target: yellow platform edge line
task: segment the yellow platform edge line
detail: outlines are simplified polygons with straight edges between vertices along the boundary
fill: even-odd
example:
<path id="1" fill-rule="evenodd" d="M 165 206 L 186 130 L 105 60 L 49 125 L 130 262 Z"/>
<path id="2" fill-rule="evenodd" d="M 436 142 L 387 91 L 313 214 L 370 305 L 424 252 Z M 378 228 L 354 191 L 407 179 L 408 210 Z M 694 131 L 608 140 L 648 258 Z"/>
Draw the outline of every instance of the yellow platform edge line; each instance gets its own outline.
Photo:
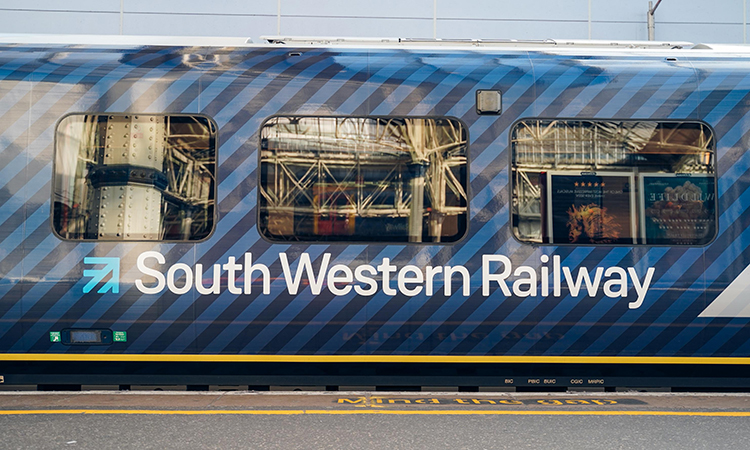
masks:
<path id="1" fill-rule="evenodd" d="M 418 410 L 414 411 L 402 410 L 153 410 L 61 409 L 56 410 L 0 410 L 0 416 L 19 415 L 525 415 L 542 416 L 546 415 L 569 416 L 683 416 L 706 417 L 750 417 L 750 411 L 631 411 L 625 410 L 603 411 L 562 411 L 522 410 Z"/>
<path id="2" fill-rule="evenodd" d="M 750 365 L 750 358 L 744 357 L 659 357 L 611 356 L 427 356 L 405 355 L 225 355 L 177 354 L 158 355 L 114 354 L 45 354 L 23 353 L 0 353 L 0 361 L 49 361 L 72 362 L 240 362 L 326 363 L 502 363 L 537 363 L 560 364 L 657 364 Z"/>

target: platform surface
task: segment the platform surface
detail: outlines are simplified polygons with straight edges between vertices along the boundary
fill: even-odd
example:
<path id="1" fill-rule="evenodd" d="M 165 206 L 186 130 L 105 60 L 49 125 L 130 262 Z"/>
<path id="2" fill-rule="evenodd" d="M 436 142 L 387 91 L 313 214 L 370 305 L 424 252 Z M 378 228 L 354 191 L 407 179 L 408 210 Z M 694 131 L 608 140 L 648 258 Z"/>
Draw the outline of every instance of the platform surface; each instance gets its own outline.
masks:
<path id="1" fill-rule="evenodd" d="M 395 393 L 353 392 L 161 392 L 145 391 L 57 392 L 47 393 L 0 391 L 0 426 L 3 430 L 3 448 L 97 448 L 256 448 L 305 449 L 313 448 L 362 449 L 376 448 L 457 449 L 547 448 L 566 449 L 637 448 L 715 448 L 742 447 L 750 438 L 750 394 L 590 393 L 440 393 L 418 392 Z"/>

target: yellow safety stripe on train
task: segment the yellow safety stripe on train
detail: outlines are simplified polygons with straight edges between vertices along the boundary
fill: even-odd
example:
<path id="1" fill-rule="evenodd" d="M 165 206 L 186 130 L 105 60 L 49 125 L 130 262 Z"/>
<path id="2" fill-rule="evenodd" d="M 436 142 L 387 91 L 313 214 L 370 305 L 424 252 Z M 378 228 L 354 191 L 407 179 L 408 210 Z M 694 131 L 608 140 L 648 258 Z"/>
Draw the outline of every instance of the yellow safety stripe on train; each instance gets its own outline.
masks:
<path id="1" fill-rule="evenodd" d="M 231 355 L 171 354 L 49 354 L 27 353 L 0 353 L 0 361 L 20 361 L 101 362 L 261 362 L 294 363 L 495 363 L 502 363 L 516 364 L 529 363 L 568 364 L 692 364 L 715 365 L 750 365 L 750 358 L 742 357 L 665 357 L 605 356 L 440 356 L 418 355 Z"/>

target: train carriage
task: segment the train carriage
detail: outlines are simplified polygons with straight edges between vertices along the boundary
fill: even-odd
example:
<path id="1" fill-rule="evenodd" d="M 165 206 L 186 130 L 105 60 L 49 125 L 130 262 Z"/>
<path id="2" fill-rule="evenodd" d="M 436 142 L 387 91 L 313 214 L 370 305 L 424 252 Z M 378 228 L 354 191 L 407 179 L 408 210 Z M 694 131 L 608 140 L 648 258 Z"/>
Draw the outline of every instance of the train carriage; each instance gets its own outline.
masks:
<path id="1" fill-rule="evenodd" d="M 0 35 L 0 374 L 7 384 L 189 384 L 422 386 L 441 385 L 534 388 L 645 386 L 740 388 L 750 387 L 750 291 L 748 222 L 750 66 L 747 47 L 643 42 L 568 42 L 369 40 L 271 38 L 259 45 L 228 39 L 21 37 Z"/>

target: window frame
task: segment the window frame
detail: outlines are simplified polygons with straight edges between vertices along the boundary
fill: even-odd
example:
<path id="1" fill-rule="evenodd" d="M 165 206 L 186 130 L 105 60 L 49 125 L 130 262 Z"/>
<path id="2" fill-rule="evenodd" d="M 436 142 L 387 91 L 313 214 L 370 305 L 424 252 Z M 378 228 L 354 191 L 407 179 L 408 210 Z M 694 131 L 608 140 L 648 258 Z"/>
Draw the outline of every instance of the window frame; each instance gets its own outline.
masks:
<path id="1" fill-rule="evenodd" d="M 278 113 L 267 117 L 260 123 L 257 133 L 257 145 L 256 212 L 256 229 L 260 238 L 272 245 L 292 245 L 296 244 L 309 245 L 388 245 L 421 246 L 437 245 L 443 247 L 450 247 L 464 242 L 470 234 L 471 220 L 471 202 L 472 198 L 471 185 L 471 160 L 470 156 L 471 138 L 469 126 L 461 119 L 455 116 L 443 115 L 358 115 L 333 114 L 327 115 L 305 114 L 290 114 Z M 466 179 L 464 187 L 467 199 L 466 212 L 466 226 L 461 235 L 451 242 L 426 242 L 355 240 L 311 240 L 307 239 L 287 240 L 277 240 L 266 235 L 261 228 L 261 196 L 260 192 L 262 180 L 262 131 L 268 122 L 278 118 L 290 118 L 288 117 L 301 118 L 354 119 L 426 119 L 437 120 L 441 119 L 454 121 L 460 125 L 466 134 Z"/>
<path id="2" fill-rule="evenodd" d="M 218 176 L 219 172 L 220 129 L 213 117 L 202 113 L 182 113 L 160 112 L 156 113 L 140 112 L 85 112 L 68 112 L 56 121 L 54 129 L 52 159 L 52 172 L 50 192 L 50 218 L 48 222 L 52 233 L 55 237 L 65 242 L 82 243 L 113 243 L 126 244 L 130 243 L 191 244 L 203 243 L 211 239 L 216 231 L 219 219 L 219 180 Z M 67 238 L 59 234 L 55 226 L 55 184 L 57 173 L 58 135 L 59 126 L 67 119 L 72 116 L 101 116 L 103 115 L 132 115 L 182 117 L 199 117 L 205 119 L 215 131 L 214 136 L 214 161 L 215 168 L 213 176 L 213 194 L 214 204 L 212 216 L 212 226 L 210 231 L 204 238 L 192 240 L 138 239 L 114 239 L 110 238 L 84 239 Z"/>
<path id="3" fill-rule="evenodd" d="M 516 119 L 508 128 L 508 156 L 509 220 L 510 234 L 517 243 L 534 247 L 573 247 L 582 246 L 594 248 L 611 247 L 622 247 L 645 248 L 657 247 L 678 248 L 704 248 L 712 244 L 719 237 L 719 205 L 718 186 L 719 178 L 718 174 L 717 147 L 718 140 L 716 132 L 712 126 L 702 119 L 670 119 L 636 118 L 594 118 L 589 116 L 583 117 L 554 117 L 544 116 L 538 117 L 529 116 Z M 611 243 L 605 244 L 553 242 L 531 242 L 520 239 L 516 232 L 514 224 L 514 210 L 513 203 L 515 199 L 514 156 L 513 138 L 515 130 L 520 123 L 528 121 L 609 122 L 647 122 L 661 124 L 698 124 L 710 131 L 713 143 L 711 148 L 713 156 L 712 172 L 708 174 L 713 176 L 714 209 L 713 213 L 714 225 L 714 233 L 710 240 L 701 244 L 674 244 L 636 243 L 629 244 L 621 243 Z M 636 232 L 639 239 L 642 226 L 642 221 L 640 217 L 642 206 L 640 201 L 637 197 L 634 213 L 637 217 Z M 637 179 L 635 185 L 639 190 L 642 183 L 641 179 Z M 612 169 L 621 172 L 622 168 Z M 677 174 L 675 171 L 669 174 Z"/>

